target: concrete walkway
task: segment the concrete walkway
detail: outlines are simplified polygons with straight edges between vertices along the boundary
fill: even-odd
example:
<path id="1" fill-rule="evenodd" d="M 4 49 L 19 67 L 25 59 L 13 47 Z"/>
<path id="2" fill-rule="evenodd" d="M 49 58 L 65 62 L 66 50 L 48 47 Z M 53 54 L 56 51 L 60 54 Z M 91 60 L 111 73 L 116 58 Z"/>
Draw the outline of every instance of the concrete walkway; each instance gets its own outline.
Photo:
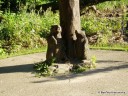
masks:
<path id="1" fill-rule="evenodd" d="M 39 78 L 35 77 L 35 74 L 33 74 L 33 64 L 34 62 L 38 62 L 45 58 L 45 53 L 39 53 L 28 55 L 14 57 L 1 60 L 0 61 L 0 96 L 128 96 L 128 52 L 116 51 L 91 50 L 90 55 L 91 56 L 95 55 L 97 58 L 97 62 L 98 64 L 96 69 L 86 72 L 84 72 L 80 74 L 73 74 L 61 76 L 53 77 L 43 77 Z"/>

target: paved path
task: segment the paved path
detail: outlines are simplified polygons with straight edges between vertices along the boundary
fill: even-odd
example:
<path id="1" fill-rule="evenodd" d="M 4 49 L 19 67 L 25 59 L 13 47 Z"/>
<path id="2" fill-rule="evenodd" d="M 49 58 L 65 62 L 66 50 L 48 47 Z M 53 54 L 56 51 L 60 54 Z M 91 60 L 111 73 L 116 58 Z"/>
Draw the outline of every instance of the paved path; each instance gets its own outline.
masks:
<path id="1" fill-rule="evenodd" d="M 42 60 L 42 58 L 45 59 L 45 53 L 38 53 L 30 55 L 19 56 L 0 60 L 0 96 L 128 96 L 128 54 L 127 52 L 115 51 L 108 51 L 92 50 L 90 53 L 91 56 L 95 55 L 96 56 L 98 60 L 96 61 L 98 62 L 97 69 L 92 70 L 87 72 L 84 72 L 80 74 L 73 74 L 64 76 L 52 77 L 43 77 L 39 78 L 33 76 L 36 76 L 32 73 L 33 71 L 32 67 L 34 62 L 38 62 Z"/>

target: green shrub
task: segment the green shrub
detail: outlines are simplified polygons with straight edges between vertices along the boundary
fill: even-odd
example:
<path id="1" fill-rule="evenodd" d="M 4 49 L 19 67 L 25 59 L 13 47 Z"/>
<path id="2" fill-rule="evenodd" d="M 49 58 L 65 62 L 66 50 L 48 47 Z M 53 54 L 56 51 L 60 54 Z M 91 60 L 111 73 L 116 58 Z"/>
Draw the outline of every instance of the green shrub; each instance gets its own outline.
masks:
<path id="1" fill-rule="evenodd" d="M 113 18 L 111 19 L 107 18 L 103 17 L 105 18 L 101 18 L 94 16 L 96 17 L 92 16 L 94 17 L 90 16 L 89 17 L 87 16 L 83 16 L 82 15 L 81 20 L 82 29 L 85 30 L 86 34 L 88 35 L 96 33 L 98 33 L 109 34 L 107 33 L 111 31 L 112 33 L 112 30 L 120 30 L 121 28 L 121 18 Z"/>
<path id="2" fill-rule="evenodd" d="M 0 55 L 4 55 L 5 53 L 5 52 L 1 47 L 0 49 Z"/>
<path id="3" fill-rule="evenodd" d="M 4 52 L 9 53 L 20 51 L 21 49 L 38 48 L 42 46 L 38 41 L 39 38 L 46 38 L 50 31 L 50 29 L 51 25 L 58 24 L 59 24 L 59 16 L 58 12 L 54 14 L 49 9 L 42 15 L 37 14 L 34 10 L 29 13 L 25 12 L 27 8 L 23 9 L 25 10 L 22 9 L 21 14 L 20 12 L 16 14 L 17 13 L 10 13 L 9 10 L 3 13 L 0 10 L 0 16 L 4 17 L 5 18 L 0 24 L 0 49 L 4 50 Z M 98 34 L 102 34 L 102 37 L 98 39 L 98 42 L 94 45 L 97 46 L 110 46 L 109 42 L 109 38 L 113 37 L 112 36 L 112 32 L 115 31 L 120 31 L 121 29 L 122 18 L 100 18 L 96 16 L 94 14 L 90 16 L 81 16 L 81 21 L 82 29 L 85 30 L 85 31 L 87 35 Z M 101 10 L 105 5 L 106 7 L 104 8 L 110 8 L 114 9 L 115 6 L 119 6 L 119 8 L 124 7 L 124 5 L 128 4 L 128 1 L 126 0 L 122 0 L 119 2 L 115 2 L 117 1 L 111 2 L 106 2 L 96 5 L 97 8 Z M 37 0 L 37 4 L 42 4 L 42 3 L 55 1 L 57 0 L 46 0 L 40 1 L 42 0 Z M 26 0 L 27 3 L 25 7 L 27 7 L 28 7 L 28 5 L 34 4 L 34 2 L 35 0 Z M 6 1 L 4 0 L 0 0 L 0 4 L 1 6 L 1 1 Z M 18 2 L 20 2 L 20 0 L 15 0 Z M 128 19 L 124 17 L 127 21 Z"/>
<path id="4" fill-rule="evenodd" d="M 44 37 L 45 39 L 50 31 L 51 24 L 52 25 L 60 24 L 59 23 L 59 14 L 58 13 L 54 14 L 52 14 L 54 13 L 50 11 L 50 7 L 45 13 L 44 11 L 44 14 L 41 19 L 42 23 L 41 27 L 42 25 L 42 30 L 39 32 L 40 36 Z M 43 31 L 43 32 L 42 33 L 42 31 Z"/>
<path id="5" fill-rule="evenodd" d="M 128 1 L 126 0 L 115 0 L 117 1 L 113 1 L 109 2 L 111 1 L 105 1 L 107 2 L 97 4 L 97 8 L 100 10 L 109 10 L 107 9 L 112 10 L 116 8 L 121 8 L 125 6 L 126 5 L 128 5 Z"/>
<path id="6" fill-rule="evenodd" d="M 122 18 L 105 18 L 107 17 L 101 18 L 94 16 L 93 17 L 91 16 L 87 17 L 89 16 L 83 16 L 82 15 L 81 20 L 82 29 L 86 31 L 85 32 L 87 36 L 91 36 L 97 34 L 99 36 L 97 42 L 96 41 L 95 45 L 100 46 L 105 46 L 109 44 L 110 37 L 111 39 L 112 37 L 113 32 L 120 32 L 122 27 Z"/>
<path id="7" fill-rule="evenodd" d="M 24 10 L 23 12 L 18 14 L 14 13 L 7 12 L 1 15 L 6 19 L 2 21 L 0 25 L 0 42 L 1 46 L 0 48 L 4 49 L 7 53 L 15 52 L 19 51 L 23 48 L 38 48 L 42 46 L 39 41 L 39 38 L 46 38 L 47 34 L 49 33 L 50 27 L 50 26 L 54 24 L 58 24 L 59 22 L 58 14 L 54 14 L 49 10 L 48 10 L 43 14 L 45 15 L 39 16 L 41 15 L 37 14 L 33 11 L 29 13 L 26 13 Z"/>

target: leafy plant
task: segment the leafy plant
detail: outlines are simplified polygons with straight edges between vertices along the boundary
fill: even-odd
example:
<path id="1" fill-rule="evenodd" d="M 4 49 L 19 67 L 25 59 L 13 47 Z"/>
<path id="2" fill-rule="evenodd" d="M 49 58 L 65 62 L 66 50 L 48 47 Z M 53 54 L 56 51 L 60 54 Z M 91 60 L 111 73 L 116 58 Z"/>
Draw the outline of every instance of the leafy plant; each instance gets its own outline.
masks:
<path id="1" fill-rule="evenodd" d="M 97 59 L 96 56 L 92 56 L 91 59 L 92 66 L 91 64 L 92 68 L 96 68 L 96 63 Z"/>
<path id="2" fill-rule="evenodd" d="M 0 55 L 4 55 L 5 53 L 5 52 L 1 47 L 0 49 Z"/>
<path id="3" fill-rule="evenodd" d="M 48 61 L 41 62 L 37 64 L 34 65 L 34 69 L 36 70 L 37 74 L 37 76 L 40 76 L 38 77 L 43 76 L 51 76 L 52 74 L 51 69 L 50 71 L 49 67 L 52 66 L 55 60 L 54 58 Z"/>
<path id="4" fill-rule="evenodd" d="M 90 66 L 86 66 L 74 65 L 71 71 L 71 72 L 76 73 L 80 73 L 86 71 L 90 69 Z"/>
<path id="5" fill-rule="evenodd" d="M 75 73 L 79 73 L 90 70 L 90 69 L 95 68 L 96 68 L 96 56 L 92 56 L 90 62 L 88 59 L 88 61 L 84 63 L 74 64 L 71 70 L 71 72 Z"/>

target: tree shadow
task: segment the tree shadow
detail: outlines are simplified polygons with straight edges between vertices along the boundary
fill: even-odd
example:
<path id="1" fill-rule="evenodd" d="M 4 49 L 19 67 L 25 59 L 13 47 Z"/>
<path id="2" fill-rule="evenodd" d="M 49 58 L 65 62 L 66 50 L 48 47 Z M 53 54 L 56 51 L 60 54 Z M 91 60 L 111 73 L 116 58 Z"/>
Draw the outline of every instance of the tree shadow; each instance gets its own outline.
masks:
<path id="1" fill-rule="evenodd" d="M 12 66 L 0 67 L 0 74 L 6 73 L 10 73 L 23 72 L 33 72 L 34 71 L 33 66 L 33 64 L 28 64 L 24 65 L 20 65 Z"/>
<path id="2" fill-rule="evenodd" d="M 98 65 L 100 63 L 113 63 L 111 64 L 116 63 L 123 63 L 125 61 L 119 61 L 107 60 L 99 60 L 97 61 Z"/>
<path id="3" fill-rule="evenodd" d="M 77 74 L 72 74 L 74 73 L 66 75 L 57 76 L 49 77 L 51 78 L 55 78 L 50 80 L 46 80 L 42 81 L 44 80 L 40 81 L 35 81 L 31 83 L 37 83 L 48 82 L 52 82 L 58 80 L 65 80 L 69 79 L 69 80 L 74 78 L 79 77 L 91 75 L 100 73 L 104 73 L 113 71 L 117 70 L 126 69 L 128 68 L 128 62 L 116 61 L 106 61 L 108 60 L 104 61 L 102 60 L 98 62 L 107 63 L 105 62 L 109 63 L 120 62 L 120 65 L 112 66 L 105 67 L 103 68 L 104 67 L 98 68 L 84 72 Z"/>
<path id="4" fill-rule="evenodd" d="M 50 82 L 58 80 L 64 80 L 71 79 L 82 76 L 86 76 L 100 73 L 110 72 L 116 70 L 127 69 L 128 67 L 128 62 L 119 61 L 111 61 L 103 60 L 99 60 L 98 62 L 99 66 L 100 64 L 109 63 L 107 64 L 115 63 L 115 65 L 111 66 L 107 65 L 109 66 L 105 67 L 104 66 L 91 70 L 81 73 L 77 74 L 71 73 L 71 74 L 56 76 L 49 77 L 49 79 L 47 80 L 35 81 L 31 83 L 39 83 L 46 82 Z M 32 72 L 30 73 L 34 72 L 33 65 L 35 64 L 24 64 L 26 65 L 22 65 L 10 66 L 0 67 L 0 74 L 12 73 L 23 72 Z M 117 62 L 120 64 L 116 65 Z"/>

